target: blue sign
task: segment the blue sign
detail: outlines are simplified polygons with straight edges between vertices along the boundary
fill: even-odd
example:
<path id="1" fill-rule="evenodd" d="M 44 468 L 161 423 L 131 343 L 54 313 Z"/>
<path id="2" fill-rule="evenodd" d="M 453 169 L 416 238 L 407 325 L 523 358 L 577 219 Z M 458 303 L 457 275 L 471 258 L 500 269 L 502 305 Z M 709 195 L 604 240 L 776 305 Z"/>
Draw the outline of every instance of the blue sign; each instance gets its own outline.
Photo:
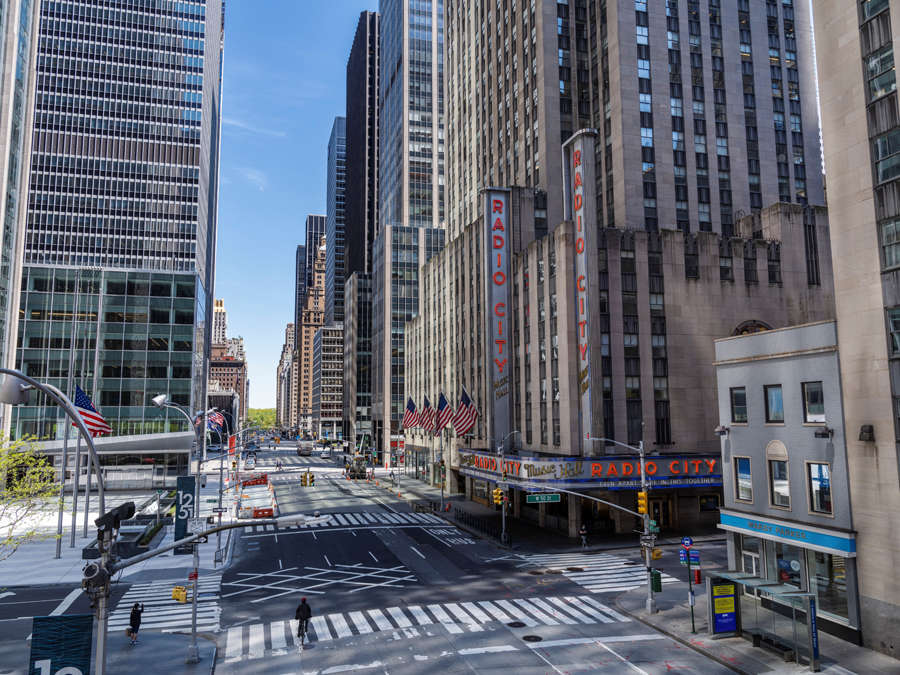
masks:
<path id="1" fill-rule="evenodd" d="M 32 634 L 29 673 L 39 675 L 62 673 L 69 675 L 88 675 L 91 671 L 91 656 L 94 616 L 89 614 L 79 614 L 39 617 L 34 617 Z"/>
<path id="2" fill-rule="evenodd" d="M 712 596 L 713 634 L 737 632 L 737 626 L 736 601 L 737 603 L 736 583 L 712 583 Z"/>
<path id="3" fill-rule="evenodd" d="M 683 548 L 679 550 L 679 560 L 682 565 L 686 565 L 688 560 L 688 553 L 691 564 L 700 564 L 700 554 L 699 550 L 688 550 Z"/>
<path id="4" fill-rule="evenodd" d="M 188 521 L 195 516 L 195 485 L 196 481 L 194 476 L 178 476 L 176 484 L 176 495 L 175 530 L 174 537 L 175 542 L 188 536 Z M 175 555 L 193 554 L 193 544 L 175 547 L 174 551 Z"/>
<path id="5" fill-rule="evenodd" d="M 693 539 L 689 536 L 683 536 L 681 542 L 683 547 L 687 549 L 691 548 L 693 544 Z"/>
<path id="6" fill-rule="evenodd" d="M 815 597 L 809 597 L 809 629 L 811 634 L 812 660 L 816 662 L 819 658 L 819 645 L 817 625 L 816 608 L 816 601 Z"/>
<path id="7" fill-rule="evenodd" d="M 759 518 L 750 518 L 723 511 L 720 514 L 720 522 L 724 529 L 750 534 L 778 541 L 785 541 L 801 543 L 810 548 L 816 548 L 844 556 L 856 556 L 856 542 L 854 536 L 836 532 L 826 532 L 804 529 L 791 524 L 770 521 Z"/>

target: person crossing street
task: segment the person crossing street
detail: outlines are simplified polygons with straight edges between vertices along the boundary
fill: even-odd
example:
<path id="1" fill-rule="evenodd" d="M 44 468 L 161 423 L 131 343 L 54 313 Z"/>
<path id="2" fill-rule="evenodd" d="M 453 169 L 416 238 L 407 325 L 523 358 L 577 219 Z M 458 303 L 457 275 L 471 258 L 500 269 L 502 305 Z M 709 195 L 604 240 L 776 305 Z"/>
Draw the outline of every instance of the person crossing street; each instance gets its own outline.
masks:
<path id="1" fill-rule="evenodd" d="M 311 608 L 307 602 L 306 597 L 303 597 L 297 608 L 295 615 L 295 618 L 298 622 L 298 630 L 297 637 L 301 639 L 301 643 L 300 648 L 303 649 L 303 643 L 308 631 L 308 622 L 312 615 Z"/>
<path id="2" fill-rule="evenodd" d="M 131 646 L 134 646 L 138 641 L 138 634 L 142 618 L 142 614 L 144 610 L 144 604 L 135 602 L 133 606 L 130 615 L 130 621 L 129 619 L 130 628 L 129 635 L 131 639 Z"/>

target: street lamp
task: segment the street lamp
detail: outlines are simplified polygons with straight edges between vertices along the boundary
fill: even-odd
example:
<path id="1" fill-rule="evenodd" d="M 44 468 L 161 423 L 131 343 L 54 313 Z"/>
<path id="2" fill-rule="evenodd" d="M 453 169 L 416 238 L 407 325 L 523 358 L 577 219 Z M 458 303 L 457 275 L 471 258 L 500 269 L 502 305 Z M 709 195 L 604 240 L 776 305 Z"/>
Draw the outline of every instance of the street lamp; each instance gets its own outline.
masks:
<path id="1" fill-rule="evenodd" d="M 647 593 L 646 608 L 649 615 L 656 612 L 656 605 L 652 589 L 651 550 L 655 540 L 651 528 L 651 522 L 649 512 L 641 514 L 644 527 L 642 541 L 647 572 Z M 648 487 L 645 468 L 645 453 L 643 440 L 639 441 L 638 448 L 612 439 L 601 437 L 597 438 L 586 435 L 585 440 L 592 441 L 601 441 L 607 444 L 613 444 L 638 453 L 640 458 L 641 492 L 646 493 Z"/>
<path id="2" fill-rule="evenodd" d="M 505 460 L 504 453 L 506 441 L 515 434 L 521 434 L 520 430 L 514 430 L 507 434 L 499 444 L 499 452 L 501 459 L 501 477 L 504 483 L 506 479 Z M 502 524 L 501 537 L 501 543 L 507 543 L 506 520 L 506 514 L 508 495 L 501 505 L 501 520 Z"/>

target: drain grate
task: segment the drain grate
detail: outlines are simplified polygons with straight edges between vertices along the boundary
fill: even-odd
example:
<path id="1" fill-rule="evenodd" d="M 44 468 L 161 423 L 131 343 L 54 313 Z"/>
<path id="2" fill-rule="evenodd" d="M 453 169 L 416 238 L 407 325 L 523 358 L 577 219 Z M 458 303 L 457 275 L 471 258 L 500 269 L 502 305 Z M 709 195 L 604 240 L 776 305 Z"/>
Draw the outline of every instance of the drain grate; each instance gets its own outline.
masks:
<path id="1" fill-rule="evenodd" d="M 570 572 L 583 572 L 584 570 L 583 568 L 579 567 L 567 567 L 566 570 Z"/>
<path id="2" fill-rule="evenodd" d="M 555 575 L 559 575 L 563 573 L 562 570 L 552 569 L 546 571 L 547 574 Z"/>
<path id="3" fill-rule="evenodd" d="M 520 621 L 513 621 L 508 623 L 507 624 L 508 627 L 517 628 L 521 628 L 525 626 L 525 623 L 524 623 Z"/>
<path id="4" fill-rule="evenodd" d="M 529 574 L 539 576 L 543 574 L 543 572 L 539 570 L 532 570 L 528 572 Z"/>
<path id="5" fill-rule="evenodd" d="M 542 641 L 542 637 L 535 635 L 526 635 L 521 638 L 525 641 L 530 642 L 537 642 Z"/>

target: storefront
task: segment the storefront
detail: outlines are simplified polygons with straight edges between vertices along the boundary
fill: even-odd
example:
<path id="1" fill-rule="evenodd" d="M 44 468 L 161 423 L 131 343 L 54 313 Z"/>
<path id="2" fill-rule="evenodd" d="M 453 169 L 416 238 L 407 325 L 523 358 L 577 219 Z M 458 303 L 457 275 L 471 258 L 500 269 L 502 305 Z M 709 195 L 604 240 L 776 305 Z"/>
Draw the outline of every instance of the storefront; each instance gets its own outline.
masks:
<path id="1" fill-rule="evenodd" d="M 797 590 L 815 594 L 819 628 L 848 640 L 860 643 L 857 599 L 856 556 L 855 533 L 745 514 L 737 511 L 721 510 L 719 528 L 728 531 L 729 567 Z"/>
<path id="2" fill-rule="evenodd" d="M 608 534 L 632 531 L 635 527 L 635 517 L 607 505 L 566 493 L 572 491 L 600 498 L 633 510 L 641 483 L 641 461 L 633 456 L 574 457 L 502 456 L 483 451 L 461 450 L 459 454 L 459 473 L 465 478 L 467 498 L 490 505 L 489 492 L 498 484 L 509 485 L 511 490 L 512 516 L 572 536 L 584 523 L 592 534 Z M 714 529 L 718 521 L 722 479 L 719 455 L 649 455 L 645 463 L 651 516 L 663 530 L 680 530 L 695 532 L 701 529 Z M 559 491 L 559 500 L 552 503 L 528 504 L 527 493 Z"/>

